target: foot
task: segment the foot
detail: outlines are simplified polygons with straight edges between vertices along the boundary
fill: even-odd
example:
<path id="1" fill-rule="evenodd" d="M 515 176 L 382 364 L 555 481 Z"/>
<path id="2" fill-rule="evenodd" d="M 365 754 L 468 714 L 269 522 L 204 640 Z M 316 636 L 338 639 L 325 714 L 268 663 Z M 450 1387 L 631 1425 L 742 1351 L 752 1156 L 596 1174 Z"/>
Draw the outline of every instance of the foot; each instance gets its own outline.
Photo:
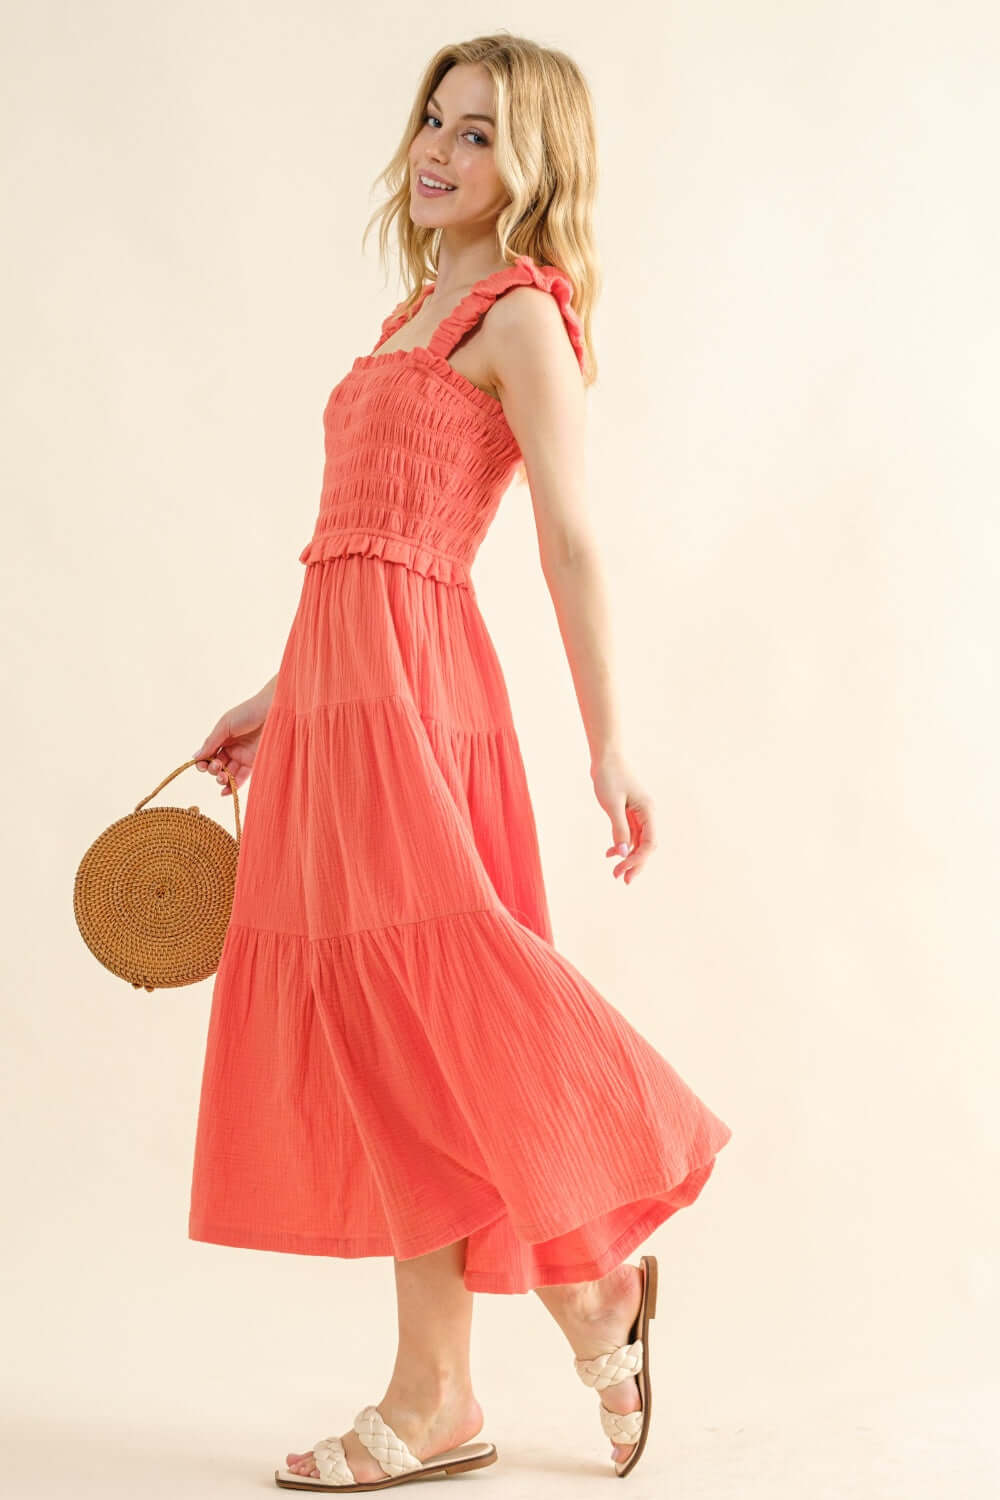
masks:
<path id="1" fill-rule="evenodd" d="M 613 1351 L 626 1343 L 639 1312 L 643 1287 L 643 1269 L 639 1266 L 625 1261 L 598 1281 L 565 1288 L 565 1302 L 558 1310 L 559 1321 L 570 1342 L 577 1358 L 590 1358 Z M 629 1377 L 597 1392 L 600 1401 L 611 1411 L 621 1414 L 641 1410 L 642 1400 L 636 1378 Z M 616 1463 L 625 1463 L 636 1445 L 613 1443 L 612 1456 Z M 544 1290 L 550 1295 L 557 1289 L 550 1287 Z"/>
<path id="2" fill-rule="evenodd" d="M 390 1388 L 376 1406 L 383 1419 L 422 1462 L 472 1439 L 483 1429 L 484 1417 L 481 1408 L 471 1392 L 457 1393 L 436 1399 L 416 1400 Z M 352 1429 L 341 1435 L 347 1462 L 357 1481 L 363 1483 L 388 1479 L 388 1475 Z M 319 1478 L 313 1451 L 287 1453 L 287 1466 L 291 1472 L 308 1477 Z"/>

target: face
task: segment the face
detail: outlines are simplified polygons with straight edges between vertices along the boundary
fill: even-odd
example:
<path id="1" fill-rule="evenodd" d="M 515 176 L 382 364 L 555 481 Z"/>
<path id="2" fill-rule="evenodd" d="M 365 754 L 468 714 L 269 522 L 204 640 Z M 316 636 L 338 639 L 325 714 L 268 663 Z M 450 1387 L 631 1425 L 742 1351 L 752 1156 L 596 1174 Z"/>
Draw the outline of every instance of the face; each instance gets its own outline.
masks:
<path id="1" fill-rule="evenodd" d="M 494 156 L 496 132 L 492 79 L 480 65 L 457 64 L 449 70 L 426 102 L 423 123 L 409 149 L 411 218 L 415 223 L 432 228 L 458 229 L 493 223 L 510 198 L 497 173 Z M 419 181 L 420 174 L 450 185 L 440 190 L 427 190 Z"/>

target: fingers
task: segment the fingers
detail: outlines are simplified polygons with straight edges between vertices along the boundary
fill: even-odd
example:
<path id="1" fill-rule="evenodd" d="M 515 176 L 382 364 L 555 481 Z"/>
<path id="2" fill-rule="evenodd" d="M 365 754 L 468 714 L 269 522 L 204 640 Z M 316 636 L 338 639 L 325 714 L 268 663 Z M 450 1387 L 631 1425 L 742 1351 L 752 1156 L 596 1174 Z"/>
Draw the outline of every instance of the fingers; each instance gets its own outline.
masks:
<path id="1" fill-rule="evenodd" d="M 220 750 L 210 758 L 197 760 L 195 764 L 199 770 L 205 770 L 214 775 L 222 788 L 222 795 L 231 795 L 227 771 L 232 774 L 238 787 L 246 776 L 240 774 L 246 769 L 239 766 L 237 762 Z"/>
<path id="2" fill-rule="evenodd" d="M 221 782 L 226 782 L 225 769 L 231 764 L 225 756 L 220 754 L 208 759 L 202 759 L 194 762 L 199 770 L 208 770 Z"/>
<path id="3" fill-rule="evenodd" d="M 212 757 L 223 751 L 231 733 L 228 714 L 216 723 L 210 733 L 190 756 L 200 770 L 205 769 Z"/>
<path id="4" fill-rule="evenodd" d="M 208 747 L 203 746 L 197 751 L 190 756 L 199 770 L 203 770 L 208 767 L 211 759 L 218 754 L 219 747 L 209 742 Z"/>
<path id="5" fill-rule="evenodd" d="M 629 805 L 626 810 L 632 836 L 630 849 L 612 871 L 615 878 L 621 876 L 627 886 L 642 871 L 650 855 L 658 847 L 654 827 L 653 807 L 651 801 Z M 621 854 L 620 845 L 613 845 L 606 852 L 607 856 Z"/>
<path id="6" fill-rule="evenodd" d="M 249 770 L 245 767 L 237 767 L 235 763 L 230 763 L 230 769 L 237 788 L 240 788 L 249 776 Z M 228 779 L 224 777 L 219 778 L 225 783 L 222 787 L 221 794 L 224 797 L 232 797 L 232 789 L 229 784 Z"/>

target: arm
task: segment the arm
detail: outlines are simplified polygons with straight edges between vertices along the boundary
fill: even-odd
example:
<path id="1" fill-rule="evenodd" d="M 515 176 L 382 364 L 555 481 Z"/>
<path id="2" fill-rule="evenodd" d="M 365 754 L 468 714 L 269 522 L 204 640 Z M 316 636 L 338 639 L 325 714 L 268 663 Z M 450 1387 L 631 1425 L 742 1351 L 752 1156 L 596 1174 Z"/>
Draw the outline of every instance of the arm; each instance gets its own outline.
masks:
<path id="1" fill-rule="evenodd" d="M 585 514 L 584 454 L 585 440 L 585 396 L 579 366 L 555 300 L 540 288 L 515 288 L 499 299 L 485 325 L 491 332 L 490 371 L 510 427 L 521 449 L 530 486 L 543 574 L 552 599 L 590 749 L 590 772 L 597 798 L 611 820 L 613 844 L 606 854 L 628 854 L 614 874 L 624 873 L 626 884 L 639 871 L 655 845 L 651 798 L 643 792 L 625 764 L 618 707 L 614 696 L 610 623 L 606 589 L 599 552 Z M 620 846 L 634 844 L 630 854 Z"/>
<path id="2" fill-rule="evenodd" d="M 221 785 L 223 796 L 231 795 L 226 771 L 232 774 L 238 788 L 250 777 L 264 725 L 273 699 L 278 674 L 274 675 L 256 694 L 224 713 L 190 758 L 200 771 L 210 771 Z"/>

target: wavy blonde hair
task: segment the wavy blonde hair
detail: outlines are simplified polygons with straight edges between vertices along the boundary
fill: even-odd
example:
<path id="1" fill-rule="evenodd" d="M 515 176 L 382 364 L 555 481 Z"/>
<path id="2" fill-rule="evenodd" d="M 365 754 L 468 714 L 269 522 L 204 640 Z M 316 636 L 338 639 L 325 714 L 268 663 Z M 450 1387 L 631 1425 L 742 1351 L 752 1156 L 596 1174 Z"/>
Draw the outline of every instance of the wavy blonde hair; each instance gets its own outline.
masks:
<path id="1" fill-rule="evenodd" d="M 408 311 L 427 278 L 436 278 L 441 230 L 415 225 L 410 216 L 409 149 L 422 124 L 428 101 L 445 74 L 456 64 L 480 64 L 492 76 L 495 93 L 495 156 L 498 172 L 512 200 L 497 217 L 497 232 L 501 256 L 511 264 L 517 254 L 527 254 L 540 265 L 556 266 L 567 274 L 573 288 L 573 305 L 581 321 L 584 340 L 583 376 L 586 387 L 596 381 L 597 367 L 591 339 L 591 317 L 602 280 L 594 245 L 593 210 L 597 184 L 595 120 L 591 93 L 581 70 L 568 54 L 501 32 L 442 47 L 429 62 L 418 85 L 410 116 L 395 154 L 374 183 L 383 183 L 390 194 L 365 227 L 362 248 L 374 223 L 379 222 L 379 249 L 383 265 L 388 265 L 390 242 L 394 235 Z"/>

